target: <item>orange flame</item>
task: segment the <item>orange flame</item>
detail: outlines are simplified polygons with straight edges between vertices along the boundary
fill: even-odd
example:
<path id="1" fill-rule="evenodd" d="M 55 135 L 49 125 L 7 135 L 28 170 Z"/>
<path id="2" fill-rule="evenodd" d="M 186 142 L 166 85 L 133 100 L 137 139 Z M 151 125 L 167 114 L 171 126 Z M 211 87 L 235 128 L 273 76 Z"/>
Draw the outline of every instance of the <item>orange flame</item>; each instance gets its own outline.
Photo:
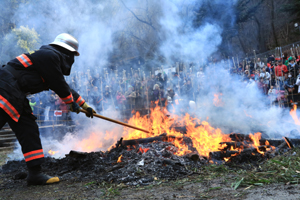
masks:
<path id="1" fill-rule="evenodd" d="M 175 136 L 176 138 L 189 137 L 193 141 L 193 145 L 201 156 L 209 156 L 209 152 L 214 151 L 218 151 L 219 143 L 222 142 L 230 141 L 230 137 L 222 132 L 220 129 L 216 129 L 210 126 L 209 123 L 204 121 L 202 123 L 199 119 L 195 119 L 186 114 L 182 119 L 178 116 L 174 115 L 170 118 L 166 117 L 159 107 L 155 107 L 154 109 L 151 109 L 150 118 L 148 120 L 147 116 L 141 117 L 138 112 L 130 119 L 128 123 L 132 125 L 152 131 L 151 133 L 145 133 L 134 129 L 124 128 L 123 136 L 125 140 L 132 139 L 137 139 L 158 136 L 165 133 L 169 136 Z M 190 152 L 188 145 L 184 143 L 182 139 L 177 139 L 171 142 L 178 148 L 176 155 L 184 155 Z M 186 127 L 187 131 L 185 135 L 177 131 L 172 128 L 174 121 L 178 121 L 178 122 Z M 197 124 L 201 124 L 200 126 L 196 126 Z"/>
<path id="2" fill-rule="evenodd" d="M 198 119 L 192 117 L 188 114 L 182 117 L 180 117 L 174 114 L 170 114 L 171 117 L 165 115 L 164 111 L 160 110 L 160 106 L 156 105 L 156 107 L 151 109 L 150 115 L 140 116 L 139 112 L 136 112 L 134 116 L 128 120 L 128 124 L 151 131 L 148 133 L 125 127 L 124 126 L 122 135 L 124 140 L 137 139 L 159 136 L 159 135 L 164 134 L 168 136 L 175 136 L 176 139 L 169 139 L 170 144 L 171 143 L 176 147 L 171 151 L 176 155 L 181 156 L 191 152 L 191 147 L 185 138 L 192 141 L 193 148 L 195 148 L 199 155 L 209 157 L 209 153 L 227 148 L 227 144 L 220 145 L 221 142 L 231 142 L 229 135 L 225 134 L 218 128 L 214 128 L 206 121 L 201 121 Z M 77 143 L 80 150 L 88 152 L 98 150 L 101 148 L 107 148 L 104 141 L 113 141 L 109 144 L 115 143 L 119 138 L 117 138 L 117 134 L 113 134 L 113 132 L 108 132 L 102 137 L 95 133 L 90 134 L 89 137 Z M 259 153 L 264 154 L 264 151 L 259 150 L 261 133 L 255 133 L 254 135 L 250 134 L 250 138 L 254 141 L 252 147 L 255 147 Z M 173 128 L 174 125 L 179 126 L 185 126 L 187 130 L 185 134 L 180 133 Z M 231 146 L 230 150 L 240 152 L 235 154 L 230 157 L 239 155 L 243 149 Z M 139 152 L 146 153 L 150 148 L 139 148 Z M 121 162 L 122 155 L 118 158 L 118 162 Z M 223 159 L 227 162 L 231 157 Z"/>
<path id="3" fill-rule="evenodd" d="M 290 144 L 287 140 L 287 138 L 283 137 L 286 143 L 291 150 L 292 148 Z"/>
<path id="4" fill-rule="evenodd" d="M 263 154 L 263 156 L 265 152 L 261 151 L 258 147 L 260 146 L 261 133 L 260 132 L 254 133 L 254 135 L 253 136 L 250 132 L 249 136 L 251 140 L 252 140 L 254 144 L 252 146 L 256 148 L 258 153 Z"/>
<path id="5" fill-rule="evenodd" d="M 253 118 L 251 115 L 247 114 L 248 113 L 244 110 L 245 115 L 248 117 Z"/>
<path id="6" fill-rule="evenodd" d="M 138 152 L 145 153 L 151 148 L 144 148 L 140 147 Z"/>
<path id="7" fill-rule="evenodd" d="M 296 109 L 297 111 L 297 106 L 298 105 L 294 104 L 292 109 L 290 110 L 290 114 L 292 117 L 296 125 L 300 125 L 300 121 L 298 117 L 297 116 Z"/>
<path id="8" fill-rule="evenodd" d="M 123 155 L 119 156 L 119 157 L 117 161 L 117 163 L 123 162 L 122 161 Z"/>
<path id="9" fill-rule="evenodd" d="M 220 97 L 224 94 L 220 93 L 218 94 L 214 94 L 213 104 L 217 107 L 223 107 L 224 105 L 224 103 Z"/>
<path id="10" fill-rule="evenodd" d="M 229 161 L 231 157 L 225 157 L 224 159 L 227 163 Z"/>
<path id="11" fill-rule="evenodd" d="M 50 150 L 48 151 L 49 155 L 53 155 L 59 152 L 60 151 L 56 151 Z"/>

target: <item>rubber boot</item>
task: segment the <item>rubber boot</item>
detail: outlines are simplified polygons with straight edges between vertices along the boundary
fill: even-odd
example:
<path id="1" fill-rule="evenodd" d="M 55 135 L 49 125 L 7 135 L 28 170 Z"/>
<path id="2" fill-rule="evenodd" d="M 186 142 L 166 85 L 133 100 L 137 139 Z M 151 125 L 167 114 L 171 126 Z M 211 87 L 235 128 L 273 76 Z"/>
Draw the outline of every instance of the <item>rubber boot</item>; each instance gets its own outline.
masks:
<path id="1" fill-rule="evenodd" d="M 30 167 L 28 168 L 29 176 L 28 174 L 27 180 L 27 184 L 30 185 L 44 185 L 56 183 L 60 182 L 58 177 L 53 177 L 46 175 L 41 172 L 41 167 L 40 165 L 36 165 L 38 166 Z"/>

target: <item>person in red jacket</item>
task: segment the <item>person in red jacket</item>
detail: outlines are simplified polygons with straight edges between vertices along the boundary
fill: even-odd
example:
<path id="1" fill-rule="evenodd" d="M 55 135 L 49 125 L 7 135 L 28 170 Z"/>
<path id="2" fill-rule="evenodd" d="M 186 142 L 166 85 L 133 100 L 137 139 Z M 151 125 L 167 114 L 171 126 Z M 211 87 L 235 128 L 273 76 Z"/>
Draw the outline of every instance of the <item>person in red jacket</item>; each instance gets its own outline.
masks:
<path id="1" fill-rule="evenodd" d="M 287 73 L 288 71 L 287 66 L 282 64 L 282 60 L 281 60 L 278 62 L 278 66 L 275 67 L 275 73 L 276 77 L 277 77 L 282 81 L 283 81 L 284 73 Z"/>
<path id="2" fill-rule="evenodd" d="M 28 168 L 28 172 L 27 181 L 28 185 L 38 185 L 49 184 L 59 182 L 59 178 L 46 175 L 41 172 L 41 165 L 44 161 L 44 156 L 40 138 L 39 131 L 35 116 L 33 115 L 27 99 L 25 95 L 34 94 L 42 91 L 51 89 L 61 98 L 63 102 L 69 105 L 71 111 L 79 114 L 80 106 L 89 113 L 86 115 L 91 118 L 95 112 L 91 107 L 86 104 L 84 99 L 79 94 L 69 87 L 65 80 L 64 75 L 70 75 L 71 69 L 75 56 L 79 56 L 78 49 L 78 41 L 72 36 L 66 33 L 57 36 L 54 41 L 48 45 L 44 45 L 38 50 L 32 53 L 24 53 L 11 60 L 4 66 L 0 70 L 0 130 L 7 122 L 15 134 L 21 146 L 24 158 Z"/>

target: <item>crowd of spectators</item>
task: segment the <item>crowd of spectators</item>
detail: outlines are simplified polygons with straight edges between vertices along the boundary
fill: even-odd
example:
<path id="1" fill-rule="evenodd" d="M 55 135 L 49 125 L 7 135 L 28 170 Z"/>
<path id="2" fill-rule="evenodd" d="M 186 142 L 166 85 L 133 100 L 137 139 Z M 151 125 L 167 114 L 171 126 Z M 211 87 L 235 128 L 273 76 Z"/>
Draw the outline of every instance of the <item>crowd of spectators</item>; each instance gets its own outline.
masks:
<path id="1" fill-rule="evenodd" d="M 130 74 L 113 72 L 109 73 L 106 70 L 101 73 L 87 71 L 86 73 L 82 72 L 73 73 L 67 80 L 71 88 L 77 90 L 82 97 L 100 113 L 108 109 L 116 109 L 127 119 L 132 115 L 133 111 L 138 111 L 143 115 L 148 113 L 150 109 L 157 105 L 163 107 L 177 103 L 183 104 L 187 109 L 192 101 L 196 102 L 199 97 L 201 85 L 201 81 L 199 81 L 203 75 L 203 66 L 193 72 L 187 67 L 178 73 L 174 72 L 167 75 L 162 70 L 158 73 L 145 76 L 145 73 L 138 70 L 131 70 Z M 262 94 L 269 98 L 271 105 L 288 106 L 295 102 L 298 102 L 298 90 L 300 83 L 300 75 L 299 60 L 297 57 L 284 55 L 280 60 L 272 55 L 263 63 L 260 58 L 250 60 L 238 63 L 238 68 L 231 64 L 230 73 L 237 74 L 240 79 L 248 84 L 257 84 Z M 57 110 L 62 111 L 59 115 L 59 120 L 71 121 L 71 117 L 67 107 L 54 92 L 50 91 L 32 95 L 28 97 L 34 113 L 42 121 L 50 121 L 57 120 L 56 113 Z"/>
<path id="2" fill-rule="evenodd" d="M 296 103 L 296 104 L 300 101 L 299 97 L 300 89 L 300 68 L 299 66 L 300 62 L 299 57 L 295 56 L 289 56 L 285 53 L 281 58 L 275 58 L 274 55 L 270 55 L 266 61 L 267 62 L 262 62 L 260 58 L 257 58 L 254 62 L 250 61 L 239 63 L 238 68 L 233 68 L 231 72 L 234 73 L 239 74 L 242 80 L 250 84 L 257 84 L 258 87 L 264 95 L 268 96 L 271 105 L 278 105 L 282 107 L 289 107 Z"/>

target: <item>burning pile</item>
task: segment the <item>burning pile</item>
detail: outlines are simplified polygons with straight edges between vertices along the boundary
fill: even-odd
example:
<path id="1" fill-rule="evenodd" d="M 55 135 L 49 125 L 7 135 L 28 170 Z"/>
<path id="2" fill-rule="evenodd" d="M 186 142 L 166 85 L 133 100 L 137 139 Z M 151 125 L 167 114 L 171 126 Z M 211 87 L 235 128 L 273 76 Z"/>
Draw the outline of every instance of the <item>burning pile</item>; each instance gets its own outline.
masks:
<path id="1" fill-rule="evenodd" d="M 191 169 L 198 169 L 207 161 L 203 160 L 198 162 L 193 161 L 190 156 L 179 156 L 175 155 L 177 148 L 169 142 L 158 141 L 142 145 L 131 146 L 130 148 L 121 147 L 111 149 L 110 151 L 100 152 L 102 151 L 87 153 L 72 151 L 64 158 L 60 159 L 56 159 L 49 157 L 46 158 L 46 162 L 42 166 L 44 171 L 50 175 L 58 175 L 63 181 L 82 181 L 93 180 L 100 183 L 104 181 L 111 183 L 123 183 L 129 185 L 147 185 L 152 183 L 157 180 L 172 180 L 197 173 Z M 9 161 L 2 169 L 4 174 L 14 175 L 15 182 L 22 181 L 18 178 L 26 171 L 26 166 L 25 161 Z M 3 187 L 9 187 L 9 185 L 3 185 Z"/>
<path id="2" fill-rule="evenodd" d="M 141 117 L 138 112 L 134 117 L 129 120 L 129 123 L 138 127 L 143 127 L 149 130 L 153 130 L 149 133 L 145 133 L 131 129 L 125 129 L 123 134 L 125 140 L 136 140 L 136 145 L 144 141 L 138 139 L 162 136 L 162 134 L 168 137 L 158 138 L 154 138 L 152 141 L 156 139 L 172 143 L 177 149 L 173 154 L 181 156 L 192 153 L 196 153 L 200 156 L 208 158 L 211 157 L 211 152 L 216 152 L 218 151 L 225 152 L 229 151 L 234 152 L 228 156 L 223 158 L 225 161 L 229 161 L 229 157 L 237 156 L 246 149 L 250 148 L 255 149 L 259 153 L 263 155 L 265 152 L 274 150 L 276 148 L 269 145 L 268 140 L 263 144 L 260 143 L 261 133 L 250 134 L 247 140 L 240 140 L 230 137 L 230 135 L 222 133 L 221 129 L 214 128 L 207 122 L 194 118 L 187 114 L 181 119 L 176 115 L 172 115 L 170 117 L 160 110 L 158 106 L 153 109 L 149 119 L 147 116 Z M 123 141 L 123 145 L 128 145 L 130 142 Z"/>
<path id="3" fill-rule="evenodd" d="M 203 165 L 211 163 L 231 163 L 256 162 L 274 156 L 277 151 L 288 144 L 291 149 L 291 143 L 286 137 L 286 140 L 275 140 L 269 141 L 261 139 L 261 133 L 257 133 L 246 135 L 233 133 L 229 135 L 223 133 L 220 129 L 211 127 L 209 123 L 192 117 L 187 114 L 181 119 L 177 116 L 169 113 L 166 116 L 166 112 L 157 107 L 152 110 L 150 117 L 145 116 L 141 117 L 138 113 L 129 120 L 129 124 L 146 129 L 150 130 L 150 133 L 146 133 L 132 129 L 124 129 L 123 136 L 117 144 L 111 147 L 109 151 L 104 152 L 100 151 L 86 153 L 71 151 L 65 158 L 59 159 L 48 157 L 43 165 L 43 169 L 50 175 L 56 175 L 60 176 L 62 180 L 76 180 L 80 181 L 85 180 L 95 179 L 100 182 L 105 181 L 113 183 L 124 183 L 128 185 L 145 185 L 150 184 L 158 179 L 172 180 L 197 173 L 196 169 L 200 169 Z M 18 179 L 20 171 L 26 171 L 26 166 L 24 161 L 9 161 L 2 169 L 4 173 L 16 174 L 15 179 Z M 90 138 L 92 141 L 85 140 L 80 142 L 85 144 L 88 151 L 94 151 L 89 144 L 93 147 L 102 146 L 102 143 L 96 144 L 95 134 Z M 49 151 L 49 156 L 58 152 L 53 151 Z"/>

